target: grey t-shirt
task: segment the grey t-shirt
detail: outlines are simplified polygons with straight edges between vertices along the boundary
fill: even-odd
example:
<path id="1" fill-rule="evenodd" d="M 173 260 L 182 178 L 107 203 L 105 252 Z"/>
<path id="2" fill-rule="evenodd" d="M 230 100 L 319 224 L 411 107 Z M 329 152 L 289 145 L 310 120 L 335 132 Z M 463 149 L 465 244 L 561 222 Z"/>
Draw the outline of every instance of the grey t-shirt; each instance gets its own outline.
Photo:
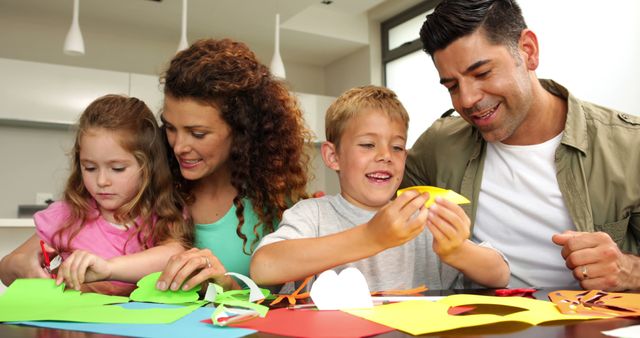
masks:
<path id="1" fill-rule="evenodd" d="M 363 274 L 371 291 L 380 291 L 398 289 L 409 289 L 424 285 L 431 289 L 445 289 L 461 286 L 460 273 L 455 269 L 441 262 L 432 250 L 432 235 L 426 227 L 423 232 L 412 240 L 402 245 L 388 249 L 373 256 L 333 268 L 337 273 L 349 266 L 358 268 Z M 375 212 L 359 208 L 351 204 L 339 195 L 328 196 L 300 201 L 284 212 L 281 223 L 276 231 L 264 237 L 257 248 L 283 240 L 320 237 L 344 231 L 367 222 L 374 216 Z M 292 291 L 293 285 L 288 285 L 281 292 Z"/>

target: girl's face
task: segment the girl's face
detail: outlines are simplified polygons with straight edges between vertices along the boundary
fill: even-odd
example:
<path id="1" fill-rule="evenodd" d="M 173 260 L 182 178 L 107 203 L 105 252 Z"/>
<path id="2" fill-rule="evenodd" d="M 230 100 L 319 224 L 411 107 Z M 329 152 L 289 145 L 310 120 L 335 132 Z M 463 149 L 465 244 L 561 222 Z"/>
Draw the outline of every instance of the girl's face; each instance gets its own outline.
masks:
<path id="1" fill-rule="evenodd" d="M 197 180 L 208 177 L 216 173 L 229 170 L 228 163 L 232 141 L 231 128 L 222 118 L 220 110 L 216 107 L 190 99 L 176 99 L 166 94 L 164 102 L 164 109 L 162 115 L 162 119 L 167 135 L 168 140 L 180 166 L 181 173 L 186 180 Z"/>
<path id="2" fill-rule="evenodd" d="M 79 161 L 81 169 L 83 182 L 87 190 L 97 203 L 102 216 L 108 221 L 115 224 L 114 211 L 130 201 L 138 194 L 142 184 L 142 171 L 140 166 L 132 153 L 124 149 L 120 144 L 121 137 L 120 133 L 100 128 L 90 128 L 82 135 L 79 142 L 80 149 L 79 154 Z"/>

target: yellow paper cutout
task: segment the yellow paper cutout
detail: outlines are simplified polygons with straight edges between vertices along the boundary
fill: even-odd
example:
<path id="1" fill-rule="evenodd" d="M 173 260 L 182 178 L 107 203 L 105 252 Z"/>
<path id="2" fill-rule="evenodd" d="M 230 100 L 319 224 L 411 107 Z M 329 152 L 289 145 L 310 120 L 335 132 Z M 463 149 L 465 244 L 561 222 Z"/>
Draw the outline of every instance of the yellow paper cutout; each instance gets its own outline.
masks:
<path id="1" fill-rule="evenodd" d="M 416 300 L 377 306 L 371 309 L 348 309 L 343 311 L 359 317 L 415 335 L 419 335 L 489 324 L 511 322 L 517 322 L 535 325 L 545 322 L 561 320 L 581 320 L 602 318 L 597 316 L 587 316 L 567 315 L 560 313 L 554 304 L 550 302 L 521 297 L 497 297 L 460 294 L 446 297 L 436 302 Z M 480 314 L 450 315 L 446 312 L 451 306 L 472 305 L 481 305 L 479 304 L 508 306 L 523 310 L 503 316 L 494 314 Z"/>
<path id="2" fill-rule="evenodd" d="M 459 204 L 467 204 L 471 202 L 465 197 L 451 190 L 441 188 L 432 186 L 412 186 L 397 191 L 397 196 L 399 196 L 406 191 L 411 190 L 415 190 L 421 193 L 428 192 L 430 196 L 424 206 L 429 207 L 435 202 L 435 197 L 440 197 L 448 200 L 454 203 Z"/>

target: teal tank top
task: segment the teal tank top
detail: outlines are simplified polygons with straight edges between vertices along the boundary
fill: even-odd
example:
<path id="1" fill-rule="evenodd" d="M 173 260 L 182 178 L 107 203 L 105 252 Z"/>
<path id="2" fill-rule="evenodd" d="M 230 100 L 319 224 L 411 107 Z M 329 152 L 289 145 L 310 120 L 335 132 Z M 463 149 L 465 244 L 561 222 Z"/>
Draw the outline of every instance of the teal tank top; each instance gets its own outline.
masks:
<path id="1" fill-rule="evenodd" d="M 210 224 L 195 224 L 195 247 L 203 249 L 208 247 L 224 266 L 227 272 L 234 272 L 249 276 L 249 268 L 251 256 L 251 244 L 256 237 L 253 232 L 253 226 L 259 222 L 258 217 L 254 212 L 252 204 L 249 199 L 244 198 L 242 202 L 244 206 L 244 223 L 241 231 L 248 238 L 243 252 L 243 241 L 236 233 L 238 222 L 236 215 L 236 206 L 232 205 L 228 211 L 222 218 L 215 222 Z M 258 228 L 258 232 L 262 235 L 262 225 Z"/>

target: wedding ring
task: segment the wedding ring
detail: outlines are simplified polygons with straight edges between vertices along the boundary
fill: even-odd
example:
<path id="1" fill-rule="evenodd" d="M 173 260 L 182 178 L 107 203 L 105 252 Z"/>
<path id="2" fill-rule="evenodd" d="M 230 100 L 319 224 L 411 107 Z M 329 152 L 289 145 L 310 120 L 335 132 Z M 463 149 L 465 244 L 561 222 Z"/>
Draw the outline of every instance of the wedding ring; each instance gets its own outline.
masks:
<path id="1" fill-rule="evenodd" d="M 583 280 L 588 279 L 588 273 L 586 265 L 584 266 L 582 266 L 582 270 L 581 270 L 583 278 Z"/>
<path id="2" fill-rule="evenodd" d="M 207 267 L 207 268 L 211 268 L 211 264 L 208 258 L 206 257 L 202 257 L 205 259 L 205 263 Z"/>

